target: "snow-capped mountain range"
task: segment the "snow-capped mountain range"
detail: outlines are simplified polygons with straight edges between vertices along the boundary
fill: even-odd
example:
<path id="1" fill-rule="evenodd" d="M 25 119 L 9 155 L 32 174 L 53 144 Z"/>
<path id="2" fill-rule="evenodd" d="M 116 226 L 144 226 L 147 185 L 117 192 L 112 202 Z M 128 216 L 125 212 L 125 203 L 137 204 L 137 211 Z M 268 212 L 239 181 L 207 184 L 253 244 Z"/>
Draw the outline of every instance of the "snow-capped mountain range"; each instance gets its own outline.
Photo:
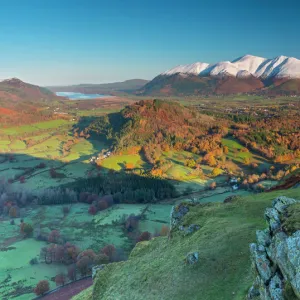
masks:
<path id="1" fill-rule="evenodd" d="M 276 79 L 287 78 L 291 79 L 300 78 L 300 60 L 292 57 L 280 56 L 273 59 L 270 59 L 249 55 L 244 56 L 232 61 L 225 61 L 212 64 L 198 62 L 191 64 L 178 66 L 162 73 L 159 75 L 168 76 L 176 74 L 189 74 L 204 77 L 206 76 L 217 77 L 231 76 L 239 78 L 245 78 L 253 76 L 264 80 L 272 78 Z"/>

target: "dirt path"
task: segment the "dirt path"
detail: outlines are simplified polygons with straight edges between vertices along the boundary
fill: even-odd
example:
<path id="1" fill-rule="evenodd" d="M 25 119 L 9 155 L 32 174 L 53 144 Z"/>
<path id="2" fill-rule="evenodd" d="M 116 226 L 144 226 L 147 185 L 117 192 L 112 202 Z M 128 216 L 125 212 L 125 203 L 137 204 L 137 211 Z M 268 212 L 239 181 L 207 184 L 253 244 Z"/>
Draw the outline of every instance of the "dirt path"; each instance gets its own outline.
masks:
<path id="1" fill-rule="evenodd" d="M 68 300 L 70 299 L 74 296 L 78 294 L 83 290 L 91 286 L 93 282 L 91 278 L 87 278 L 73 283 L 61 288 L 61 289 L 43 297 L 42 300 Z"/>

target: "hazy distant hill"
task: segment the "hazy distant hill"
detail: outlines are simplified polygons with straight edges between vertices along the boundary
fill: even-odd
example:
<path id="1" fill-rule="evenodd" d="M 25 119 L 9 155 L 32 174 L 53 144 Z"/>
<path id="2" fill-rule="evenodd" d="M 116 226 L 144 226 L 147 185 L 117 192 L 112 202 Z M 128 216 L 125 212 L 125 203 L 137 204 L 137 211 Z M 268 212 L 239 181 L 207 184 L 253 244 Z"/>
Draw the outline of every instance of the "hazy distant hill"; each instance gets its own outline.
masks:
<path id="1" fill-rule="evenodd" d="M 128 93 L 137 90 L 141 88 L 148 82 L 147 80 L 139 79 L 134 79 L 130 80 L 127 80 L 123 82 L 119 82 L 102 84 L 83 84 L 67 86 L 53 86 L 47 87 L 50 91 L 55 92 L 75 92 L 89 94 L 109 94 L 121 92 L 126 92 Z"/>
<path id="2" fill-rule="evenodd" d="M 250 55 L 246 55 L 230 62 L 230 61 L 219 62 L 215 64 L 210 64 L 198 62 L 193 64 L 185 65 L 181 65 L 160 74 L 142 88 L 137 91 L 137 94 L 144 95 L 166 95 L 171 96 L 222 94 L 248 93 L 278 95 L 291 95 L 300 94 L 300 60 L 292 57 L 279 56 L 273 59 L 267 59 Z"/>

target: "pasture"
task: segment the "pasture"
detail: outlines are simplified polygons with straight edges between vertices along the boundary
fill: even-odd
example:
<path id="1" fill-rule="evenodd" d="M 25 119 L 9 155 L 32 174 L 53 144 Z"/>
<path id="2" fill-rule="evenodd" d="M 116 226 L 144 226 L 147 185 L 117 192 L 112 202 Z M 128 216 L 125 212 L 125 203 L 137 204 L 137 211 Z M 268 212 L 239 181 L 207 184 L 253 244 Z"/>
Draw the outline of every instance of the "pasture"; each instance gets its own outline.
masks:
<path id="1" fill-rule="evenodd" d="M 108 244 L 113 244 L 118 248 L 122 248 L 127 255 L 132 247 L 132 242 L 125 234 L 122 222 L 131 214 L 139 215 L 144 211 L 144 216 L 139 225 L 139 230 L 143 231 L 147 230 L 153 234 L 161 229 L 162 225 L 168 225 L 171 206 L 170 204 L 155 204 L 147 206 L 146 204 L 133 205 L 125 204 L 116 205 L 93 216 L 88 214 L 88 204 L 73 204 L 68 215 L 63 215 L 62 206 L 57 205 L 51 206 L 40 206 L 26 210 L 24 221 L 30 223 L 36 228 L 39 227 L 42 234 L 48 234 L 51 230 L 55 229 L 59 230 L 65 241 L 71 242 L 81 249 L 93 249 L 96 253 L 101 248 Z M 49 280 L 51 288 L 55 288 L 55 284 L 52 279 L 60 272 L 67 273 L 67 266 L 55 263 L 47 264 L 39 260 L 40 249 L 48 244 L 43 241 L 39 241 L 32 238 L 22 239 L 19 232 L 20 219 L 15 219 L 15 225 L 10 225 L 9 221 L 2 221 L 0 233 L 0 291 L 1 299 L 10 299 L 12 298 L 20 300 L 32 298 L 34 297 L 32 290 L 39 280 L 45 279 Z M 37 258 L 40 263 L 32 265 L 28 262 L 33 258 Z"/>

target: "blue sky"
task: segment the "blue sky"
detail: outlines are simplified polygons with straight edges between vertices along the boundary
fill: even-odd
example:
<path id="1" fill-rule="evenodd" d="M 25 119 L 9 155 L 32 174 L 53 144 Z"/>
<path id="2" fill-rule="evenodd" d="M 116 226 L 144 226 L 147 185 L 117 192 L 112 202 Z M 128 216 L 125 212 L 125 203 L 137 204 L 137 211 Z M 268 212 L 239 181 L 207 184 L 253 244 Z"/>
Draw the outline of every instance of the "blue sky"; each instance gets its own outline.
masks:
<path id="1" fill-rule="evenodd" d="M 211 63 L 223 60 L 231 60 L 246 54 L 251 54 L 270 58 L 280 55 L 293 56 L 300 59 L 300 3 L 296 0 L 292 1 L 262 0 L 223 1 L 189 0 L 77 0 L 17 0 L 1 2 L 0 15 L 0 79 L 16 77 L 28 82 L 43 85 L 114 82 L 134 78 L 151 79 L 159 73 L 177 65 L 201 61 Z"/>

